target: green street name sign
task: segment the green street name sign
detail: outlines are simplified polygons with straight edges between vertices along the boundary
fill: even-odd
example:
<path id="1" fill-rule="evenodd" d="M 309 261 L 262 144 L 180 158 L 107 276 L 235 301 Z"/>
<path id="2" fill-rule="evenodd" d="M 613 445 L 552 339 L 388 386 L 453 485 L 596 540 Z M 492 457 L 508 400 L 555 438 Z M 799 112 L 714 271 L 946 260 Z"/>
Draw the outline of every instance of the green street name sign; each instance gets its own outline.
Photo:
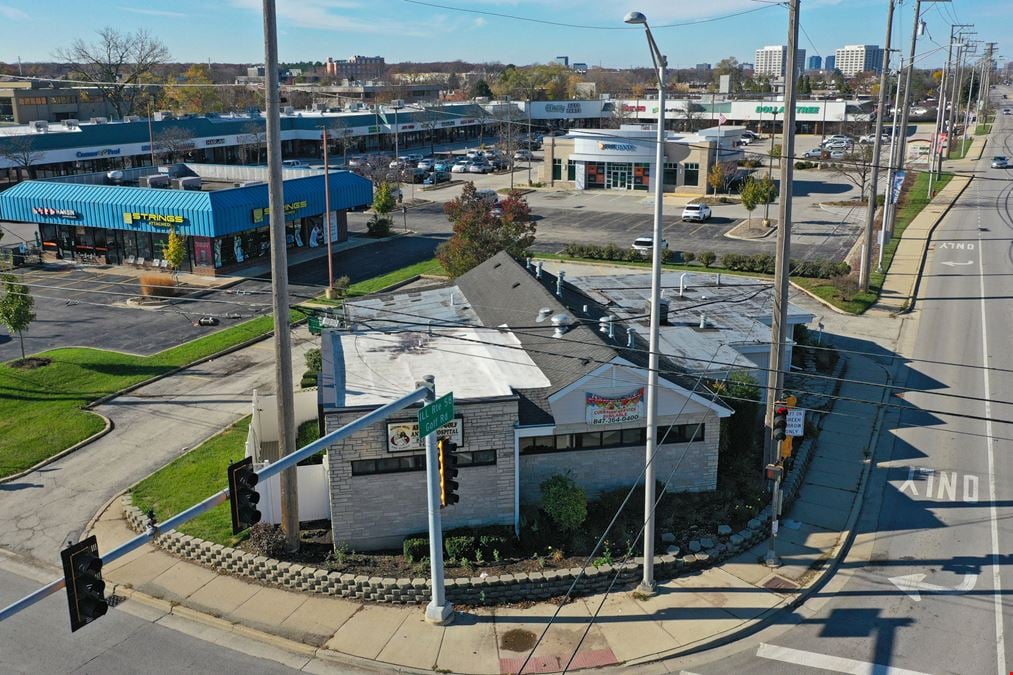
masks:
<path id="1" fill-rule="evenodd" d="M 454 404 L 453 393 L 450 392 L 420 409 L 418 413 L 419 437 L 423 438 L 454 419 Z"/>

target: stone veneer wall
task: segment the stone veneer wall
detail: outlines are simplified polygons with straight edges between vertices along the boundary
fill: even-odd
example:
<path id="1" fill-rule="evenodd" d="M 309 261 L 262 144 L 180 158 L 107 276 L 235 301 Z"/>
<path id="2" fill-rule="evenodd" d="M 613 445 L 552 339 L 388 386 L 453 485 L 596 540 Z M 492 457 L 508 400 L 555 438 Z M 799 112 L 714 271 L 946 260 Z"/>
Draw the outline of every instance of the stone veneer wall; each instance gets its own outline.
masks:
<path id="1" fill-rule="evenodd" d="M 391 453 L 387 452 L 386 423 L 377 423 L 329 447 L 329 453 L 332 536 L 335 542 L 344 542 L 356 550 L 400 548 L 404 537 L 427 531 L 427 511 L 426 474 L 422 471 L 360 476 L 352 476 L 351 461 L 420 453 Z M 491 466 L 460 467 L 458 476 L 460 504 L 442 509 L 441 513 L 444 530 L 494 524 L 512 524 L 514 520 L 514 422 L 517 418 L 517 399 L 510 399 L 475 403 L 455 402 L 456 413 L 463 419 L 463 442 L 459 451 L 497 450 L 497 463 Z M 325 414 L 325 434 L 363 416 L 362 411 Z M 393 417 L 390 421 L 414 418 L 415 410 L 411 409 L 404 414 Z"/>

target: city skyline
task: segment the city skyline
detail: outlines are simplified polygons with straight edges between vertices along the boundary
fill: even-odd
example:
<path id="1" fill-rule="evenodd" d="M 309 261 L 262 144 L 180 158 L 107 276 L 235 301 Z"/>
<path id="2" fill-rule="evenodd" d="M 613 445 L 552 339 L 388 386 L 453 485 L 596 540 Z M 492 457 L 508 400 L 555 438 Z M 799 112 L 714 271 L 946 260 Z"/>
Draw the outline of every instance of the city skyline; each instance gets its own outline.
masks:
<path id="1" fill-rule="evenodd" d="M 537 0 L 517 0 L 509 5 L 495 0 L 477 0 L 467 5 L 388 0 L 370 4 L 351 0 L 278 0 L 279 56 L 286 63 L 348 58 L 353 55 L 382 56 L 390 63 L 460 60 L 475 63 L 548 63 L 565 54 L 573 62 L 609 68 L 643 67 L 649 65 L 641 30 L 622 24 L 623 13 L 634 8 L 646 13 L 657 41 L 673 68 L 690 68 L 701 62 L 716 63 L 729 56 L 751 63 L 756 48 L 785 43 L 787 18 L 783 7 L 742 0 L 720 0 L 703 7 L 671 7 L 660 0 L 625 2 L 609 7 L 584 0 L 580 11 L 566 12 Z M 108 25 L 126 33 L 143 27 L 167 45 L 175 62 L 257 63 L 263 60 L 261 0 L 229 0 L 218 5 L 181 0 L 167 9 L 152 9 L 149 4 L 127 0 L 108 5 L 85 5 L 64 0 L 2 0 L 0 15 L 11 28 L 0 55 L 6 63 L 53 61 L 55 48 L 79 38 L 90 43 L 98 30 Z M 829 56 L 845 44 L 883 44 L 886 7 L 884 0 L 857 0 L 846 5 L 827 0 L 802 5 L 800 47 L 811 55 Z M 939 66 L 945 58 L 945 45 L 951 23 L 976 23 L 979 40 L 996 41 L 1013 27 L 1013 18 L 1001 0 L 975 2 L 956 0 L 951 3 L 925 3 L 922 14 L 928 28 L 918 43 L 918 54 L 925 66 Z M 911 2 L 896 9 L 894 44 L 906 45 L 911 31 Z M 219 27 L 228 26 L 230 41 L 222 41 Z M 393 19 L 377 21 L 377 9 Z M 43 25 L 47 40 L 38 39 Z"/>

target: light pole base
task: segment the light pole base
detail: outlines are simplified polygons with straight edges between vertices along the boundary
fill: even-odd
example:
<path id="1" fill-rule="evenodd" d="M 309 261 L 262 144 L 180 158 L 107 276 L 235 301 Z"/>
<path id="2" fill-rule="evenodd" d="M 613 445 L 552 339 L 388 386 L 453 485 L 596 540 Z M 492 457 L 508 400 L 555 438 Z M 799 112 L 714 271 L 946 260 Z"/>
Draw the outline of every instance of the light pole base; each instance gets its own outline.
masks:
<path id="1" fill-rule="evenodd" d="M 453 623 L 455 616 L 452 603 L 448 602 L 442 606 L 437 605 L 431 601 L 426 608 L 425 619 L 428 623 L 441 626 Z"/>
<path id="2" fill-rule="evenodd" d="M 657 590 L 656 585 L 653 581 L 649 583 L 642 581 L 633 592 L 634 597 L 645 598 L 653 597 L 657 595 Z"/>
<path id="3" fill-rule="evenodd" d="M 336 290 L 332 287 L 328 287 L 330 288 L 325 289 L 325 298 L 328 300 L 334 300 L 336 296 Z"/>
<path id="4" fill-rule="evenodd" d="M 774 550 L 770 548 L 767 552 L 764 558 L 764 563 L 766 567 L 772 568 L 776 568 L 780 567 L 782 563 Z"/>

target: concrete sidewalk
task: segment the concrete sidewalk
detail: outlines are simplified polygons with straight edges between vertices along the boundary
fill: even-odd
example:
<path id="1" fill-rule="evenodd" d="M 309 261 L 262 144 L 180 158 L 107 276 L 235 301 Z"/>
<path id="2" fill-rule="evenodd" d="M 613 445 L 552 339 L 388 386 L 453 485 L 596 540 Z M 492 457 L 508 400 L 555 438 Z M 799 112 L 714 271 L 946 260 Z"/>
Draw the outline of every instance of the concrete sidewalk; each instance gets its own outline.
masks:
<path id="1" fill-rule="evenodd" d="M 524 607 L 470 608 L 459 610 L 453 624 L 442 628 L 424 622 L 424 607 L 363 604 L 333 597 L 266 587 L 185 562 L 149 544 L 118 561 L 108 562 L 104 571 L 110 593 L 225 630 L 285 648 L 294 653 L 329 659 L 358 669 L 492 673 L 518 672 L 543 629 L 550 625 L 523 672 L 559 672 L 573 658 L 569 669 L 610 666 L 626 668 L 729 642 L 785 615 L 780 610 L 798 605 L 831 567 L 825 562 L 839 558 L 859 510 L 868 464 L 865 452 L 878 432 L 879 406 L 886 390 L 876 386 L 888 380 L 888 371 L 875 361 L 857 354 L 847 362 L 847 381 L 841 384 L 838 396 L 878 403 L 837 402 L 831 414 L 825 415 L 810 467 L 793 508 L 784 520 L 777 546 L 784 565 L 773 571 L 762 564 L 766 543 L 704 571 L 660 583 L 657 596 L 641 600 L 624 591 L 579 598 L 562 607 L 555 619 L 556 605 L 543 602 Z M 117 500 L 99 516 L 93 528 L 103 552 L 133 537 Z"/>
<path id="2" fill-rule="evenodd" d="M 976 163 L 981 157 L 987 143 L 987 136 L 974 136 L 964 159 L 947 161 L 943 171 L 954 171 L 963 174 L 955 176 L 933 198 L 911 222 L 903 232 L 884 282 L 878 302 L 870 308 L 870 312 L 894 315 L 909 311 L 913 308 L 930 241 L 935 228 L 946 215 L 972 180 L 968 175 L 974 171 Z"/>

